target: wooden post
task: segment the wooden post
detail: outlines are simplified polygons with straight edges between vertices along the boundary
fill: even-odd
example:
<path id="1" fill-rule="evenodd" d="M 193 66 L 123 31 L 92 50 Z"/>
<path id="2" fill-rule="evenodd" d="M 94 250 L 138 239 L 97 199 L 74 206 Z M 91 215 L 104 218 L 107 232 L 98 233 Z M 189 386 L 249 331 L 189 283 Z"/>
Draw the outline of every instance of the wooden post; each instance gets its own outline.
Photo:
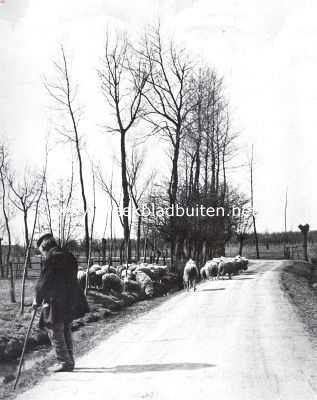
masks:
<path id="1" fill-rule="evenodd" d="M 306 225 L 299 225 L 298 227 L 302 233 L 303 235 L 303 244 L 304 258 L 307 262 L 308 260 L 308 248 L 307 244 L 308 240 L 309 224 L 304 224 Z"/>
<path id="2" fill-rule="evenodd" d="M 10 260 L 9 264 L 10 276 L 10 298 L 12 303 L 14 303 L 16 302 L 15 293 L 15 280 L 14 275 L 12 262 Z"/>
<path id="3" fill-rule="evenodd" d="M 104 238 L 102 238 L 102 264 L 104 265 L 106 262 L 106 239 Z"/>

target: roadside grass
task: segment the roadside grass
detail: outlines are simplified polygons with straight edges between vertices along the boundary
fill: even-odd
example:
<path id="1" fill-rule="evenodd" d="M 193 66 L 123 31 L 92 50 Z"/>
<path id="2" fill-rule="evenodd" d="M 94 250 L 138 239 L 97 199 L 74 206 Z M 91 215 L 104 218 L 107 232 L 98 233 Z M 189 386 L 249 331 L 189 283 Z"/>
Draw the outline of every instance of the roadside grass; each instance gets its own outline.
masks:
<path id="1" fill-rule="evenodd" d="M 15 281 L 15 291 L 16 303 L 11 303 L 10 298 L 10 284 L 9 280 L 5 279 L 0 279 L 0 319 L 6 319 L 6 315 L 12 318 L 16 316 L 19 310 L 19 304 L 21 293 L 21 288 L 22 280 L 20 279 Z M 27 308 L 31 305 L 34 294 L 34 290 L 36 282 L 36 280 L 28 280 L 27 278 L 25 286 L 25 304 Z M 0 326 L 0 333 L 1 331 L 1 324 Z"/>
<path id="2" fill-rule="evenodd" d="M 310 335 L 316 346 L 317 346 L 317 290 L 316 286 L 317 280 L 317 266 L 311 264 L 307 262 L 299 261 L 293 261 L 288 263 L 281 273 L 281 284 L 283 288 L 288 295 L 290 299 L 295 306 L 299 316 L 303 322 L 307 331 Z"/>
<path id="3" fill-rule="evenodd" d="M 26 280 L 25 289 L 25 309 L 23 317 L 19 315 L 20 304 L 21 288 L 21 280 L 16 281 L 15 293 L 16 297 L 16 303 L 12 303 L 10 300 L 9 287 L 10 284 L 8 280 L 1 279 L 0 282 L 0 342 L 2 337 L 15 337 L 14 332 L 17 332 L 19 337 L 20 335 L 19 331 L 21 327 L 25 326 L 30 317 L 31 306 L 34 293 L 34 289 L 36 282 L 35 280 Z"/>
<path id="4" fill-rule="evenodd" d="M 11 303 L 9 292 L 9 280 L 0 280 L 0 360 L 3 360 L 15 358 L 19 355 L 21 344 L 23 341 L 27 326 L 30 320 L 31 306 L 34 293 L 34 287 L 37 281 L 29 280 L 26 281 L 25 290 L 25 308 L 23 316 L 19 315 L 21 288 L 21 282 L 20 280 L 16 282 L 16 303 Z M 37 330 L 35 334 L 39 334 Z"/>

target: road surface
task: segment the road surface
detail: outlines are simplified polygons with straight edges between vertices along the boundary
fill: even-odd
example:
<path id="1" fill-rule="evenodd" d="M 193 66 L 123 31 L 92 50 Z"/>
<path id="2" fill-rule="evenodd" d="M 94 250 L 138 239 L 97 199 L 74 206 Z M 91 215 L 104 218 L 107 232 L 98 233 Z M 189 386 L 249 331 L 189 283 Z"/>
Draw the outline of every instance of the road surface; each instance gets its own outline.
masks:
<path id="1" fill-rule="evenodd" d="M 278 282 L 278 276 L 282 262 L 274 261 L 253 262 L 248 272 L 230 280 L 210 281 L 200 284 L 196 292 L 177 294 L 153 310 L 130 323 L 78 360 L 75 372 L 54 374 L 45 378 L 34 388 L 18 396 L 18 400 L 88 400 L 181 399 L 254 400 L 261 399 L 310 400 L 317 399 L 317 355 L 304 329 L 286 295 L 282 292 Z"/>

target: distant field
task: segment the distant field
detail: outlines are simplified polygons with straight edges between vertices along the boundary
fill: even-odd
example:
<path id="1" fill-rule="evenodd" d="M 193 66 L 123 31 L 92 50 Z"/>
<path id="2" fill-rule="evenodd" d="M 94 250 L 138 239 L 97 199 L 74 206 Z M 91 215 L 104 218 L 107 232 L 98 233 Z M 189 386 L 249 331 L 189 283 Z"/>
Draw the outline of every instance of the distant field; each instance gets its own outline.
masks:
<path id="1" fill-rule="evenodd" d="M 260 258 L 267 259 L 284 259 L 284 246 L 281 244 L 270 244 L 268 249 L 265 244 L 260 244 L 259 247 Z M 302 244 L 298 243 L 290 246 L 290 259 L 304 259 Z M 250 244 L 246 244 L 243 248 L 243 256 L 251 259 L 256 257 L 256 253 L 255 246 Z M 226 256 L 234 256 L 238 254 L 239 250 L 239 244 L 228 244 L 226 247 Z M 317 251 L 317 246 L 311 242 L 308 247 L 308 251 L 309 257 L 316 257 Z"/>

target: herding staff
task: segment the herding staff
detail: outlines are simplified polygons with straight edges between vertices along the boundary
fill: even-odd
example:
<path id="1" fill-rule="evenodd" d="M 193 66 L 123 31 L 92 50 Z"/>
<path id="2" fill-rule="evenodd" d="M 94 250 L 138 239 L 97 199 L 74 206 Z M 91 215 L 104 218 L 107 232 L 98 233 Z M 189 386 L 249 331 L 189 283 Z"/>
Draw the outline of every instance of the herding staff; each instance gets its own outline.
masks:
<path id="1" fill-rule="evenodd" d="M 23 360 L 27 343 L 29 336 L 34 320 L 37 310 L 38 309 L 34 309 L 32 313 L 31 321 L 30 322 L 27 332 L 24 342 L 22 353 L 20 359 L 18 370 L 13 390 L 15 390 L 21 373 L 22 363 L 23 365 Z"/>

